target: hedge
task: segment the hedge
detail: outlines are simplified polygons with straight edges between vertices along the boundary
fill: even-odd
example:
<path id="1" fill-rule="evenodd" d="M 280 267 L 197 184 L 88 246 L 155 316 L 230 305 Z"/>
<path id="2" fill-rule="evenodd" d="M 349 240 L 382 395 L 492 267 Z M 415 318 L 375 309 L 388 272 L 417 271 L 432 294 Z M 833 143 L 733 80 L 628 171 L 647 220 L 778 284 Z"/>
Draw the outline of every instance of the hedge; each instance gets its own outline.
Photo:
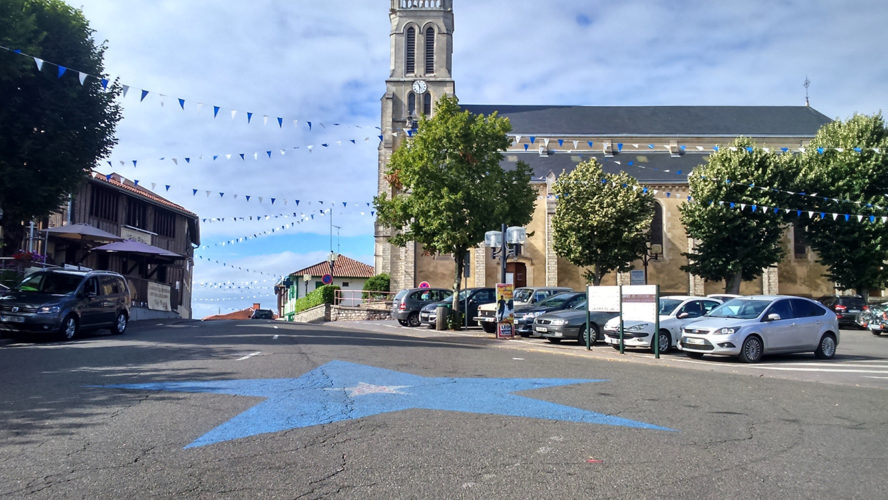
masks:
<path id="1" fill-rule="evenodd" d="M 294 312 L 298 313 L 307 309 L 323 304 L 333 304 L 335 297 L 335 291 L 339 289 L 339 286 L 325 285 L 314 290 L 304 297 L 297 299 L 294 304 Z"/>

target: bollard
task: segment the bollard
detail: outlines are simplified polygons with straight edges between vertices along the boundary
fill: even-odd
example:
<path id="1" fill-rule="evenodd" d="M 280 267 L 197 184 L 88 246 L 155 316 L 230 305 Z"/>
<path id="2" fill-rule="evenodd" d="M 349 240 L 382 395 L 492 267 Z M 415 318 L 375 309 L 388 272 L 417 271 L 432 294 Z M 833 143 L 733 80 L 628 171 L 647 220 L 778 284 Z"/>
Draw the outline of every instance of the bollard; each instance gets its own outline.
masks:
<path id="1" fill-rule="evenodd" d="M 447 330 L 448 317 L 449 313 L 449 308 L 444 305 L 439 305 L 436 309 L 436 330 Z"/>

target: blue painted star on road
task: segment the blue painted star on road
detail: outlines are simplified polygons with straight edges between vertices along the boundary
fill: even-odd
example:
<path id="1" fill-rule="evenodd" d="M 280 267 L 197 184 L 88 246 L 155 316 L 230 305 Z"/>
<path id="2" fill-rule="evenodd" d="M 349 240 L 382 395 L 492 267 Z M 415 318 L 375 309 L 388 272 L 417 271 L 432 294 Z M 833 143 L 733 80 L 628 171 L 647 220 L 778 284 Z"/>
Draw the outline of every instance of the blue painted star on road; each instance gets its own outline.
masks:
<path id="1" fill-rule="evenodd" d="M 129 389 L 265 397 L 263 401 L 215 428 L 189 444 L 186 448 L 197 447 L 255 435 L 324 424 L 410 409 L 442 410 L 482 414 L 491 414 L 670 431 L 663 427 L 514 394 L 519 391 L 575 384 L 603 382 L 599 379 L 479 378 L 426 377 L 342 361 L 331 361 L 297 378 L 178 382 L 114 385 L 105 387 Z"/>

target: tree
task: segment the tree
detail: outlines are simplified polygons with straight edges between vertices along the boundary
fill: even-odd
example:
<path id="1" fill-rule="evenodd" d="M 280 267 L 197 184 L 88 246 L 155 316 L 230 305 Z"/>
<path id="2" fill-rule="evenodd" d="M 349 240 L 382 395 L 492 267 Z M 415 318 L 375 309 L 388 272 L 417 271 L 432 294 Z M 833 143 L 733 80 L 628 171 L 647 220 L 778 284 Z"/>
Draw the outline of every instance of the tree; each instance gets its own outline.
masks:
<path id="1" fill-rule="evenodd" d="M 488 116 L 472 114 L 461 110 L 455 97 L 444 96 L 437 102 L 433 118 L 422 117 L 416 133 L 404 145 L 394 152 L 386 171 L 387 178 L 396 192 L 390 197 L 383 193 L 374 199 L 378 219 L 384 226 L 400 230 L 389 239 L 392 244 L 404 246 L 410 242 L 420 242 L 426 251 L 435 254 L 452 254 L 455 266 L 453 289 L 453 311 L 457 311 L 457 300 L 466 252 L 483 241 L 484 233 L 505 223 L 509 225 L 524 225 L 530 221 L 536 196 L 530 184 L 530 168 L 520 161 L 514 170 L 505 170 L 499 165 L 511 140 L 507 133 L 512 129 L 509 120 L 494 113 Z"/>
<path id="2" fill-rule="evenodd" d="M 589 267 L 583 275 L 597 287 L 605 274 L 614 270 L 623 272 L 630 270 L 632 261 L 641 257 L 645 251 L 654 212 L 653 194 L 639 187 L 637 180 L 624 172 L 616 174 L 606 174 L 595 158 L 578 164 L 572 172 L 559 176 L 553 189 L 558 198 L 558 203 L 553 221 L 554 233 L 554 247 L 556 254 L 581 267 Z"/>
<path id="3" fill-rule="evenodd" d="M 81 86 L 75 70 L 92 75 L 103 75 L 102 58 L 106 45 L 97 45 L 92 37 L 93 31 L 81 13 L 59 0 L 4 0 L 0 5 L 0 45 L 20 50 L 26 54 L 73 69 L 60 77 L 58 67 L 46 61 L 38 72 L 33 58 L 0 50 L 0 205 L 6 245 L 1 251 L 6 254 L 16 251 L 24 233 L 21 222 L 45 216 L 58 208 L 72 191 L 85 180 L 98 159 L 106 156 L 116 142 L 113 133 L 121 114 L 115 99 L 119 92 L 119 85 L 109 85 L 106 91 L 96 78 L 87 78 Z"/>
<path id="4" fill-rule="evenodd" d="M 808 193 L 807 197 L 795 202 L 805 204 L 801 219 L 809 244 L 818 254 L 818 261 L 827 267 L 825 275 L 841 289 L 852 289 L 867 297 L 869 290 L 883 288 L 888 284 L 888 270 L 884 264 L 888 257 L 888 225 L 881 220 L 888 212 L 884 207 L 888 204 L 888 156 L 888 130 L 880 113 L 872 116 L 855 115 L 847 121 L 835 121 L 822 127 L 807 148 L 802 159 L 798 191 Z M 809 216 L 808 212 L 815 212 L 814 218 Z M 843 214 L 834 218 L 830 214 Z"/>
<path id="5" fill-rule="evenodd" d="M 371 293 L 374 292 L 388 292 L 390 288 L 390 275 L 387 273 L 382 273 L 370 277 L 364 284 L 363 289 L 364 293 L 362 294 L 364 298 L 370 298 L 374 299 L 385 298 L 385 294 Z"/>
<path id="6" fill-rule="evenodd" d="M 782 243 L 784 228 L 783 214 L 774 212 L 774 207 L 785 207 L 786 193 L 770 189 L 774 186 L 790 186 L 798 170 L 796 159 L 790 154 L 764 151 L 747 138 L 738 138 L 728 147 L 723 147 L 709 157 L 707 163 L 698 167 L 689 177 L 691 201 L 680 206 L 681 219 L 688 235 L 698 243 L 685 254 L 690 262 L 680 269 L 711 281 L 725 280 L 725 293 L 739 293 L 741 280 L 752 280 L 762 275 L 764 269 L 781 261 L 785 253 Z"/>

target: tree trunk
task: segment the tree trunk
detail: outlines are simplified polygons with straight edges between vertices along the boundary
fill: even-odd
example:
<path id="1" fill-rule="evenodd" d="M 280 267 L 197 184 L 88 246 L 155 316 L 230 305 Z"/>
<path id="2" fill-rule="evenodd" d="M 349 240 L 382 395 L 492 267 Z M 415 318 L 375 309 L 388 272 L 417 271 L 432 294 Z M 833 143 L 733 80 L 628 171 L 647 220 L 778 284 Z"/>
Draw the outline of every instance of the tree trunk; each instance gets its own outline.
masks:
<path id="1" fill-rule="evenodd" d="M 732 294 L 739 294 L 740 287 L 742 280 L 742 272 L 737 272 L 727 280 L 726 279 L 725 293 Z"/>
<path id="2" fill-rule="evenodd" d="M 451 319 L 459 317 L 458 312 L 459 302 L 458 298 L 464 265 L 465 250 L 454 249 L 454 260 L 456 268 L 453 287 L 454 293 L 452 297 L 452 306 L 450 311 Z M 462 322 L 456 321 L 451 321 L 452 324 L 456 325 L 456 330 L 461 329 Z"/>

